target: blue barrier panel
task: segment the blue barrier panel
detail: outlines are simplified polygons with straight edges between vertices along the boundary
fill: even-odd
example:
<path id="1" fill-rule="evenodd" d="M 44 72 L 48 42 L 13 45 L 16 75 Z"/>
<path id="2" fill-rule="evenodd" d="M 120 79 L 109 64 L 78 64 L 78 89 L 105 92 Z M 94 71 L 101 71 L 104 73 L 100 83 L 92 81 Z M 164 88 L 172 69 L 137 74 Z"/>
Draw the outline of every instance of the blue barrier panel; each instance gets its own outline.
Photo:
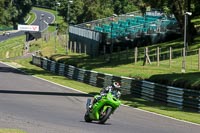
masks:
<path id="1" fill-rule="evenodd" d="M 55 67 L 55 73 L 58 74 L 59 74 L 59 69 L 60 63 L 56 62 Z"/>
<path id="2" fill-rule="evenodd" d="M 50 72 L 55 73 L 56 67 L 56 62 L 54 61 L 50 61 Z"/>
<path id="3" fill-rule="evenodd" d="M 104 82 L 103 86 L 104 88 L 112 84 L 112 75 L 110 74 L 105 74 Z"/>
<path id="4" fill-rule="evenodd" d="M 50 71 L 51 65 L 51 60 L 47 60 L 47 70 Z"/>
<path id="5" fill-rule="evenodd" d="M 74 73 L 73 71 L 72 79 L 77 80 L 78 80 L 78 76 L 80 71 L 78 68 L 74 68 Z"/>
<path id="6" fill-rule="evenodd" d="M 71 79 L 73 79 L 73 76 L 75 68 L 74 66 L 69 65 L 68 70 L 67 77 Z"/>
<path id="7" fill-rule="evenodd" d="M 122 92 L 124 95 L 127 94 L 131 94 L 131 90 L 130 92 L 131 89 L 131 86 L 132 78 L 125 77 L 121 77 L 121 88 Z"/>
<path id="8" fill-rule="evenodd" d="M 136 97 L 142 97 L 142 82 L 137 80 L 132 80 L 131 85 L 131 94 Z"/>
<path id="9" fill-rule="evenodd" d="M 32 55 L 32 63 L 40 67 L 42 66 L 42 58 Z"/>
<path id="10" fill-rule="evenodd" d="M 112 82 L 120 82 L 121 84 L 121 77 L 117 76 L 112 76 Z"/>
<path id="11" fill-rule="evenodd" d="M 142 82 L 141 86 L 142 84 L 141 88 L 142 88 L 141 92 L 141 96 L 142 98 L 147 100 L 154 101 L 154 96 L 155 92 L 154 88 L 154 84 L 149 84 L 149 82 L 145 81 L 140 81 Z"/>
<path id="12" fill-rule="evenodd" d="M 47 68 L 48 60 L 45 58 L 43 58 L 42 63 L 42 68 L 46 70 L 47 70 Z"/>
<path id="13" fill-rule="evenodd" d="M 190 109 L 198 111 L 200 111 L 199 105 L 200 93 L 199 91 L 185 89 L 183 95 L 183 108 L 186 109 Z"/>
<path id="14" fill-rule="evenodd" d="M 68 77 L 68 73 L 69 65 L 65 65 L 64 74 L 65 77 Z"/>
<path id="15" fill-rule="evenodd" d="M 89 84 L 95 86 L 96 86 L 97 78 L 98 73 L 94 71 L 90 71 L 91 73 L 90 72 L 90 77 Z"/>
<path id="16" fill-rule="evenodd" d="M 79 69 L 78 81 L 79 81 L 83 82 L 84 80 L 85 70 L 83 69 Z"/>
<path id="17" fill-rule="evenodd" d="M 162 102 L 167 103 L 167 90 L 166 86 L 162 86 L 162 85 L 155 84 L 154 91 L 154 100 L 157 101 L 157 100 Z"/>
<path id="18" fill-rule="evenodd" d="M 65 64 L 61 63 L 59 63 L 59 70 L 58 74 L 64 76 L 65 66 Z"/>
<path id="19" fill-rule="evenodd" d="M 171 105 L 181 108 L 182 108 L 183 104 L 182 105 L 183 99 L 183 89 L 182 88 L 178 88 L 169 86 L 167 86 L 168 90 L 167 91 L 167 97 L 168 95 L 167 100 L 168 104 Z"/>
<path id="20" fill-rule="evenodd" d="M 90 78 L 91 72 L 89 71 L 85 71 L 84 78 L 83 82 L 89 84 L 90 82 Z"/>

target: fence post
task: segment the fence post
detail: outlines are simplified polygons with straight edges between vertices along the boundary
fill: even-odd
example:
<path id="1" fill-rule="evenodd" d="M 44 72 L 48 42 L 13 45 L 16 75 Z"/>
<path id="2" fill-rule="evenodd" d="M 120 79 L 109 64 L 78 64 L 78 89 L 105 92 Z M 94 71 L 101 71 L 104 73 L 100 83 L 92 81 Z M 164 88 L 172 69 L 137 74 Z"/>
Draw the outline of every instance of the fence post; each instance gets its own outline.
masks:
<path id="1" fill-rule="evenodd" d="M 148 47 L 145 47 L 145 52 L 144 59 L 143 66 L 147 63 L 151 64 L 151 63 L 148 53 Z"/>
<path id="2" fill-rule="evenodd" d="M 76 47 L 76 53 L 79 53 L 79 50 L 80 42 L 77 42 Z"/>
<path id="3" fill-rule="evenodd" d="M 138 49 L 139 48 L 135 47 L 135 54 L 134 52 L 135 58 L 135 62 L 133 63 L 137 63 L 138 50 Z"/>
<path id="4" fill-rule="evenodd" d="M 70 42 L 66 37 L 66 52 L 70 51 L 69 50 L 69 42 Z"/>
<path id="5" fill-rule="evenodd" d="M 71 41 L 70 44 L 70 52 L 72 53 L 73 48 L 71 47 L 73 47 L 73 43 L 75 42 Z"/>
<path id="6" fill-rule="evenodd" d="M 87 47 L 85 43 L 84 45 L 84 50 L 85 56 L 87 53 Z"/>
<path id="7" fill-rule="evenodd" d="M 157 66 L 161 65 L 160 64 L 160 60 L 159 58 L 160 54 L 159 51 L 159 47 L 157 47 Z"/>
<path id="8" fill-rule="evenodd" d="M 198 55 L 198 70 L 200 70 L 200 47 L 199 49 L 198 52 L 199 50 Z"/>
<path id="9" fill-rule="evenodd" d="M 169 53 L 170 51 L 169 62 L 169 67 L 171 68 L 172 55 L 172 48 L 170 47 Z"/>
<path id="10" fill-rule="evenodd" d="M 182 68 L 181 72 L 184 73 L 185 73 L 186 69 L 186 58 L 185 60 L 186 56 L 185 58 L 186 54 L 185 56 L 185 50 L 186 50 L 184 46 L 183 51 L 183 57 L 182 64 Z"/>
<path id="11" fill-rule="evenodd" d="M 74 53 L 77 53 L 77 42 L 78 44 L 77 40 L 74 44 Z"/>
<path id="12" fill-rule="evenodd" d="M 81 48 L 82 44 L 83 43 L 79 42 L 79 49 L 78 53 L 83 53 L 81 52 L 82 50 L 82 46 Z"/>

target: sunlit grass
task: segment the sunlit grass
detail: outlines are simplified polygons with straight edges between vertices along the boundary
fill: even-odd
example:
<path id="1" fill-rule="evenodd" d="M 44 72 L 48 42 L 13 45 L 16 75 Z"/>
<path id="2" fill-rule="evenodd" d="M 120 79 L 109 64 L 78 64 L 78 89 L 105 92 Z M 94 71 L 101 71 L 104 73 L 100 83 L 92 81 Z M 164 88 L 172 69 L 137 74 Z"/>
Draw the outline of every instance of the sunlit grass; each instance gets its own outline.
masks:
<path id="1" fill-rule="evenodd" d="M 36 17 L 35 13 L 31 12 L 28 14 L 28 16 L 26 21 L 26 25 L 27 23 L 28 25 L 33 23 L 33 22 L 36 18 Z"/>
<path id="2" fill-rule="evenodd" d="M 130 106 L 144 110 L 151 111 L 149 112 L 154 112 L 160 114 L 175 118 L 181 120 L 189 121 L 192 122 L 200 124 L 200 119 L 197 118 L 200 118 L 200 113 L 196 112 L 184 111 L 178 108 L 172 107 L 165 105 L 162 104 L 155 101 L 154 102 L 145 100 L 144 99 L 136 98 L 132 97 L 134 96 L 125 96 L 123 97 L 122 98 L 122 103 L 123 103 Z"/>
<path id="3" fill-rule="evenodd" d="M 25 36 L 19 36 L 21 37 L 17 37 L 6 40 L 5 41 L 0 43 L 0 59 L 15 57 L 23 55 L 23 51 L 25 39 Z"/>
<path id="4" fill-rule="evenodd" d="M 0 133 L 27 133 L 23 131 L 18 129 L 0 129 Z"/>

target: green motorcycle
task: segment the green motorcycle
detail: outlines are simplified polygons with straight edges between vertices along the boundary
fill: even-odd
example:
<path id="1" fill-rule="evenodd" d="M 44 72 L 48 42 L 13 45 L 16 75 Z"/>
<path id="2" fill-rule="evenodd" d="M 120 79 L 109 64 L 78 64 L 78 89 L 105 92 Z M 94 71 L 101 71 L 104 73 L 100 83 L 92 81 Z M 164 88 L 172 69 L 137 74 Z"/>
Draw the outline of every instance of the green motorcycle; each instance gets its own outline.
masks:
<path id="1" fill-rule="evenodd" d="M 92 108 L 89 108 L 89 107 L 91 100 L 92 99 L 88 99 L 87 101 L 86 108 L 87 110 L 85 114 L 84 118 L 86 122 L 97 121 L 101 124 L 104 124 L 109 118 L 112 113 L 114 113 L 115 110 L 120 106 L 121 102 L 118 98 L 117 98 L 110 92 L 102 96 L 100 100 L 93 105 Z M 99 95 L 94 96 L 96 97 Z"/>

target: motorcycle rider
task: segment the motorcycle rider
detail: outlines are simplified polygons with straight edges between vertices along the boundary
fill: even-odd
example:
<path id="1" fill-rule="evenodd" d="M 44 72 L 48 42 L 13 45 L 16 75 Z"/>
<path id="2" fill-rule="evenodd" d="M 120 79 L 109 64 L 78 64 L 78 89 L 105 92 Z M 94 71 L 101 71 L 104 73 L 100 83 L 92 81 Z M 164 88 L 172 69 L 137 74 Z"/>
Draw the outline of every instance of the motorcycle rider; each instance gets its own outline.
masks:
<path id="1" fill-rule="evenodd" d="M 117 98 L 119 99 L 121 95 L 120 89 L 121 87 L 119 82 L 113 82 L 113 84 L 109 86 L 108 85 L 105 89 L 104 87 L 100 92 L 100 95 L 97 95 L 95 96 L 93 101 L 91 105 L 89 105 L 89 109 L 91 109 L 93 105 L 101 99 L 103 95 L 105 95 L 110 92 Z"/>

